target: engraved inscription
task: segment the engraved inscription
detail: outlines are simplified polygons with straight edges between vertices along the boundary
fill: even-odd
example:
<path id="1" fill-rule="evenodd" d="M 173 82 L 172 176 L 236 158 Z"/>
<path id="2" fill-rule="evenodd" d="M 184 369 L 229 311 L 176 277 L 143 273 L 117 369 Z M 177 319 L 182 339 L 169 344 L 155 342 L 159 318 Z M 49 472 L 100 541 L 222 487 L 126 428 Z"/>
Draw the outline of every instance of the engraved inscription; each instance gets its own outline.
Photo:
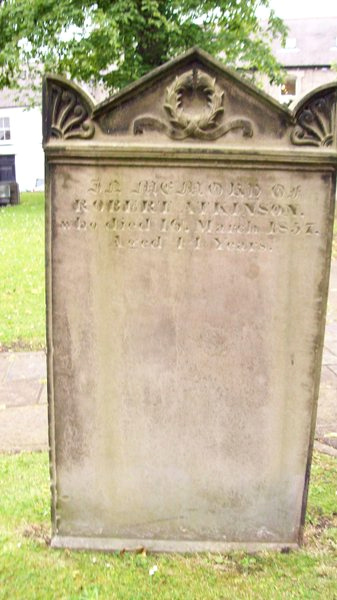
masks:
<path id="1" fill-rule="evenodd" d="M 305 197 L 301 185 L 285 185 L 278 181 L 267 184 L 255 177 L 245 179 L 226 175 L 222 178 L 188 178 L 182 180 L 166 177 L 131 179 L 130 183 L 122 178 L 97 177 L 92 179 L 85 191 L 74 195 L 68 206 L 67 215 L 56 223 L 61 232 L 90 232 L 109 236 L 109 244 L 118 249 L 137 249 L 160 250 L 170 248 L 179 251 L 200 251 L 205 250 L 237 252 L 272 252 L 275 240 L 289 236 L 297 239 L 320 235 L 319 229 L 304 209 Z"/>

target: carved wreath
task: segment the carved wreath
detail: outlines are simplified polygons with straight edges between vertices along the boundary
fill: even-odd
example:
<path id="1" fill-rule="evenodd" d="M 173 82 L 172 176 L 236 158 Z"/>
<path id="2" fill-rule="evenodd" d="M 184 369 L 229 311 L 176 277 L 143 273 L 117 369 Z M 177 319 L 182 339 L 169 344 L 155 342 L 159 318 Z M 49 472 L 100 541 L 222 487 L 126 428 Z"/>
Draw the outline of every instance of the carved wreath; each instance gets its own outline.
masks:
<path id="1" fill-rule="evenodd" d="M 181 140 L 191 137 L 207 140 L 214 140 L 224 135 L 229 131 L 235 129 L 242 129 L 244 136 L 252 136 L 253 132 L 250 121 L 243 119 L 236 119 L 221 125 L 224 114 L 223 100 L 224 94 L 216 84 L 216 80 L 205 74 L 194 70 L 175 78 L 171 85 L 167 87 L 165 95 L 165 102 L 163 106 L 167 114 L 169 125 L 153 116 L 144 116 L 134 120 L 134 134 L 142 133 L 146 128 L 165 132 L 170 138 Z M 206 106 L 201 113 L 195 115 L 187 114 L 183 106 L 183 98 L 186 93 L 194 94 L 198 92 L 204 97 Z"/>
<path id="2" fill-rule="evenodd" d="M 224 109 L 222 105 L 224 93 L 216 88 L 215 80 L 204 74 L 194 77 L 190 74 L 176 78 L 166 91 L 166 99 L 164 107 L 168 114 L 171 125 L 177 129 L 176 134 L 180 129 L 181 135 L 180 139 L 188 137 L 203 137 L 207 131 L 213 129 L 217 124 L 218 119 L 223 115 Z M 185 91 L 201 91 L 205 96 L 209 110 L 195 116 L 187 116 L 184 112 L 182 105 L 182 98 Z"/>

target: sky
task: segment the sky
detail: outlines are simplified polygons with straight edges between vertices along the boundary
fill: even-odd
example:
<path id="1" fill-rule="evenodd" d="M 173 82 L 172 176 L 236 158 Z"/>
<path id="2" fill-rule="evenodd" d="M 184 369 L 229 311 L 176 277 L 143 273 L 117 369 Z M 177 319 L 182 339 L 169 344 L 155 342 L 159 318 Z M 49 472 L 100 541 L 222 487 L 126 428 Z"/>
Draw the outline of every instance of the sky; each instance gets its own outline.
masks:
<path id="1" fill-rule="evenodd" d="M 271 0 L 270 3 L 276 12 L 277 15 L 283 18 L 314 17 L 327 17 L 332 16 L 337 17 L 337 0 L 321 0 L 317 1 L 303 0 Z"/>

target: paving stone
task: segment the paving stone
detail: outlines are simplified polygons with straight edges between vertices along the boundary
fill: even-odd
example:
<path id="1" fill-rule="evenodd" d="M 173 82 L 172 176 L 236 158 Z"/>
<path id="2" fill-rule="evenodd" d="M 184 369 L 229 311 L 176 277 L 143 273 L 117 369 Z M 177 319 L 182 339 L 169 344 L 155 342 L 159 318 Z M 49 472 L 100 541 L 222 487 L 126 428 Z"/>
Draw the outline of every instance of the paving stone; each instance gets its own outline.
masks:
<path id="1" fill-rule="evenodd" d="M 322 363 L 324 365 L 337 365 L 337 354 L 334 353 L 331 349 L 326 346 L 324 347 Z"/>
<path id="2" fill-rule="evenodd" d="M 47 384 L 45 383 L 43 383 L 41 387 L 40 394 L 38 399 L 38 403 L 41 404 L 47 404 L 48 399 L 47 394 Z"/>
<path id="3" fill-rule="evenodd" d="M 319 452 L 332 456 L 337 458 L 337 449 L 327 445 L 327 444 L 316 441 L 315 440 L 314 448 Z"/>
<path id="4" fill-rule="evenodd" d="M 42 350 L 41 352 L 24 352 L 15 354 L 15 359 L 12 363 L 6 377 L 7 381 L 15 381 L 29 379 L 44 379 L 46 376 L 46 358 L 45 354 Z"/>
<path id="5" fill-rule="evenodd" d="M 41 391 L 42 384 L 36 379 L 30 380 L 8 381 L 0 385 L 0 404 L 7 407 L 16 406 L 34 405 L 37 404 Z"/>
<path id="6" fill-rule="evenodd" d="M 337 340 L 337 321 L 333 320 L 332 319 L 329 323 L 328 320 L 328 318 L 326 324 L 327 328 L 326 335 L 327 336 L 335 337 Z"/>
<path id="7" fill-rule="evenodd" d="M 322 367 L 319 398 L 317 415 L 316 430 L 315 437 L 319 440 L 336 448 L 337 448 L 337 438 L 332 435 L 337 432 L 337 373 L 334 373 L 327 365 Z"/>
<path id="8" fill-rule="evenodd" d="M 6 410 L 0 411 L 0 452 L 9 452 L 35 450 L 48 450 L 48 444 L 47 405 L 40 406 L 27 406 L 10 408 Z"/>
<path id="9" fill-rule="evenodd" d="M 15 355 L 11 353 L 0 353 L 0 383 L 5 380 L 7 374 L 10 366 L 15 359 Z"/>
<path id="10" fill-rule="evenodd" d="M 337 350 L 337 334 L 334 334 L 336 333 L 330 331 L 329 327 L 328 325 L 325 333 L 325 337 L 324 344 L 331 348 L 332 350 L 336 352 Z"/>
<path id="11" fill-rule="evenodd" d="M 335 374 L 336 378 L 336 399 L 337 397 L 337 364 L 335 365 L 327 365 L 331 372 Z M 336 401 L 337 403 L 337 400 Z"/>

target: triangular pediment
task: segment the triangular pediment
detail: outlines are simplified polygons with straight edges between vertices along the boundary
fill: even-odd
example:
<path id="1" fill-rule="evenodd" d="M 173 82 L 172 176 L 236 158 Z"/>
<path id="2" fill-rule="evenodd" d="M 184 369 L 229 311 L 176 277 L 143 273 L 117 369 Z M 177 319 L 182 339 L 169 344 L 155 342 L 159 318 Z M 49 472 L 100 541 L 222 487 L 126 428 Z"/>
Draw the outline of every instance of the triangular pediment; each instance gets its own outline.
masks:
<path id="1" fill-rule="evenodd" d="M 150 131 L 163 133 L 172 139 L 181 140 L 189 138 L 201 140 L 217 140 L 230 131 L 245 137 L 252 137 L 253 122 L 260 121 L 260 130 L 269 127 L 280 129 L 286 128 L 293 119 L 289 110 L 278 103 L 206 53 L 198 48 L 193 48 L 185 54 L 168 62 L 127 87 L 114 96 L 95 107 L 93 115 L 105 133 L 114 134 L 122 134 L 133 129 L 136 135 Z"/>
<path id="2" fill-rule="evenodd" d="M 169 78 L 186 75 L 190 72 L 196 71 L 198 74 L 198 70 L 214 79 L 221 77 L 228 82 L 228 84 L 243 90 L 249 95 L 255 96 L 262 104 L 270 106 L 277 112 L 290 116 L 290 111 L 258 88 L 241 77 L 232 69 L 227 67 L 221 62 L 215 59 L 206 52 L 197 47 L 193 47 L 184 54 L 177 57 L 169 61 L 163 65 L 153 70 L 138 80 L 127 86 L 113 96 L 103 101 L 95 107 L 94 114 L 99 116 L 122 105 L 133 97 L 139 97 L 139 94 L 145 94 L 146 90 L 161 83 Z"/>
<path id="3" fill-rule="evenodd" d="M 282 105 L 199 48 L 193 48 L 183 55 L 169 61 L 96 106 L 90 98 L 76 86 L 59 77 L 47 77 L 44 96 L 44 140 L 61 138 L 107 140 L 112 138 L 133 145 L 139 144 L 150 145 L 165 139 L 167 144 L 188 142 L 194 144 L 209 142 L 220 146 L 273 147 L 281 149 L 291 145 L 325 145 L 320 138 L 312 143 L 310 132 L 301 137 L 301 111 L 306 110 L 301 104 L 292 112 Z M 329 90 L 329 97 L 333 106 L 335 90 Z M 318 96 L 327 94 L 319 89 Z M 300 134 L 294 136 L 294 127 Z M 327 127 L 333 129 L 332 121 Z M 335 139 L 331 131 L 330 139 Z M 324 132 L 322 139 L 327 137 Z"/>

